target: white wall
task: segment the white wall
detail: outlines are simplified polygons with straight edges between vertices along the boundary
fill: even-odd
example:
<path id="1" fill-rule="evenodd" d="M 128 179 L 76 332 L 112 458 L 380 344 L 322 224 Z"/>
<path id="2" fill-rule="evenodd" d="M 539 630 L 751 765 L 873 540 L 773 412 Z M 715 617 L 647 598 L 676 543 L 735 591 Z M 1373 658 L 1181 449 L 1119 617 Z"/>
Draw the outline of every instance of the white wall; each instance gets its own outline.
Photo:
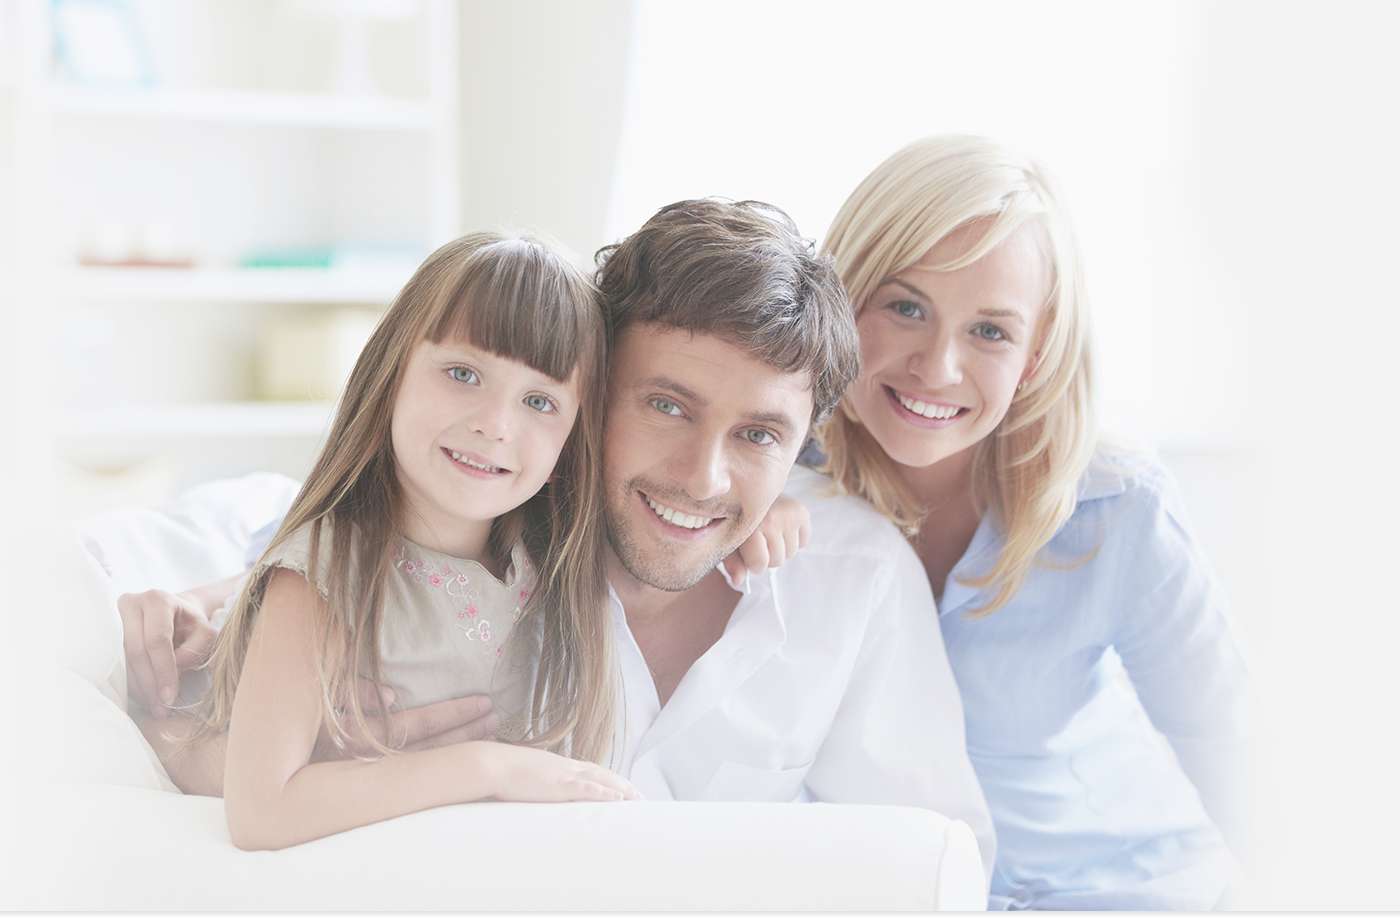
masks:
<path id="1" fill-rule="evenodd" d="M 463 78 L 463 225 L 465 229 L 501 229 L 542 233 L 568 249 L 580 262 L 591 265 L 594 250 L 608 240 L 607 204 L 620 174 L 617 153 L 635 13 L 633 0 L 595 0 L 585 3 L 562 0 L 519 0 L 510 3 L 470 0 L 461 5 Z"/>

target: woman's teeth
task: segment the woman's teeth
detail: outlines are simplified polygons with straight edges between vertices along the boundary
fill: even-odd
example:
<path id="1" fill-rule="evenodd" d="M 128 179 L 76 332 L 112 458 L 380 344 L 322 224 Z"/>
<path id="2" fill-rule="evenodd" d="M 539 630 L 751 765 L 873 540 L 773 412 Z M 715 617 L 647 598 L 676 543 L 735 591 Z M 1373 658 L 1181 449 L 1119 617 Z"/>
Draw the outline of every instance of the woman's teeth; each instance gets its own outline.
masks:
<path id="1" fill-rule="evenodd" d="M 644 496 L 647 503 L 658 516 L 669 523 L 688 529 L 699 529 L 711 523 L 715 518 L 705 518 L 687 514 L 657 503 L 649 497 Z"/>
<path id="2" fill-rule="evenodd" d="M 902 406 L 912 412 L 926 418 L 933 419 L 950 419 L 961 411 L 960 407 L 947 405 L 926 403 L 920 400 L 912 399 L 896 391 L 895 395 Z"/>
<path id="3" fill-rule="evenodd" d="M 471 468 L 491 473 L 497 473 L 504 472 L 502 468 L 487 465 L 470 459 L 455 451 L 449 451 L 450 455 L 453 460 Z"/>

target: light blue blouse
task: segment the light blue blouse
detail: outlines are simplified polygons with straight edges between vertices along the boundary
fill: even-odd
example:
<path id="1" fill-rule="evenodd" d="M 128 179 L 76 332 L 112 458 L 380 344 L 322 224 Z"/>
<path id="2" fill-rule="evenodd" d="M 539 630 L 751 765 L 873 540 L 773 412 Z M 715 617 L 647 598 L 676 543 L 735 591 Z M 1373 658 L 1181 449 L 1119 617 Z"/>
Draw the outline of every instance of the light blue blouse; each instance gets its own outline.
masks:
<path id="1" fill-rule="evenodd" d="M 1176 485 L 1162 468 L 1146 458 L 1100 455 L 1082 481 L 1074 515 L 1046 548 L 1048 564 L 1036 567 L 1009 603 L 986 617 L 969 616 L 990 594 L 958 582 L 987 570 L 1002 545 L 997 525 L 985 518 L 949 579 L 938 611 L 947 650 L 963 698 L 970 756 L 991 808 L 999 846 L 991 893 L 992 908 L 1207 910 L 1220 900 L 1236 866 L 1227 841 L 1241 846 L 1247 674 L 1206 562 L 1187 531 Z"/>

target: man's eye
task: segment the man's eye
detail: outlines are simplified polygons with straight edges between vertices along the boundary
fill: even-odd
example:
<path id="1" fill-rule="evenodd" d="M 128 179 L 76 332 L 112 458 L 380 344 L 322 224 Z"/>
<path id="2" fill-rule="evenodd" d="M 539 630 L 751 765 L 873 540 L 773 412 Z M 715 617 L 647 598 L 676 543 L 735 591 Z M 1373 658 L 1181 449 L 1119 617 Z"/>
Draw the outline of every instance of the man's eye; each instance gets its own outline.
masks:
<path id="1" fill-rule="evenodd" d="M 538 412 L 545 413 L 552 413 L 556 411 L 555 403 L 547 397 L 539 394 L 533 394 L 526 397 L 524 401 L 526 405 Z"/>
<path id="2" fill-rule="evenodd" d="M 747 429 L 744 433 L 744 438 L 755 445 L 762 446 L 768 446 L 776 443 L 776 439 L 771 432 L 761 429 Z"/>
<path id="3" fill-rule="evenodd" d="M 468 384 L 474 384 L 479 383 L 479 377 L 475 371 L 467 367 L 461 366 L 455 366 L 448 369 L 449 376 L 455 381 Z"/>
<path id="4" fill-rule="evenodd" d="M 909 300 L 899 300 L 890 304 L 890 309 L 894 311 L 899 315 L 906 318 L 915 319 L 923 318 L 923 308 L 918 304 Z"/>
<path id="5" fill-rule="evenodd" d="M 664 397 L 655 397 L 651 399 L 650 404 L 658 411 L 671 416 L 681 416 L 683 413 L 681 407 L 674 401 Z"/>
<path id="6" fill-rule="evenodd" d="M 980 338 L 990 341 L 1004 341 L 1009 339 L 1002 329 L 994 324 L 987 322 L 982 322 L 975 325 L 972 330 L 973 334 Z"/>

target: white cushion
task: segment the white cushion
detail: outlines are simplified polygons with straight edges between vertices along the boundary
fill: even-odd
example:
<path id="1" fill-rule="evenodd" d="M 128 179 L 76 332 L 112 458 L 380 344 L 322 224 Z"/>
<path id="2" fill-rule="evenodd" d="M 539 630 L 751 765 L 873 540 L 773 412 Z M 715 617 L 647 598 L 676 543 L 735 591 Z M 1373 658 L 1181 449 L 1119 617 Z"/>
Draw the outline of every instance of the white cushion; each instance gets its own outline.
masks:
<path id="1" fill-rule="evenodd" d="M 247 853 L 231 846 L 220 800 L 105 786 L 70 786 L 55 794 L 51 825 L 35 861 L 42 867 L 26 873 L 10 907 L 110 911 L 197 910 L 534 910 L 976 910 L 985 903 L 975 839 L 966 825 L 917 808 L 807 804 L 654 802 L 568 805 L 476 804 L 434 809 L 276 852 Z"/>

